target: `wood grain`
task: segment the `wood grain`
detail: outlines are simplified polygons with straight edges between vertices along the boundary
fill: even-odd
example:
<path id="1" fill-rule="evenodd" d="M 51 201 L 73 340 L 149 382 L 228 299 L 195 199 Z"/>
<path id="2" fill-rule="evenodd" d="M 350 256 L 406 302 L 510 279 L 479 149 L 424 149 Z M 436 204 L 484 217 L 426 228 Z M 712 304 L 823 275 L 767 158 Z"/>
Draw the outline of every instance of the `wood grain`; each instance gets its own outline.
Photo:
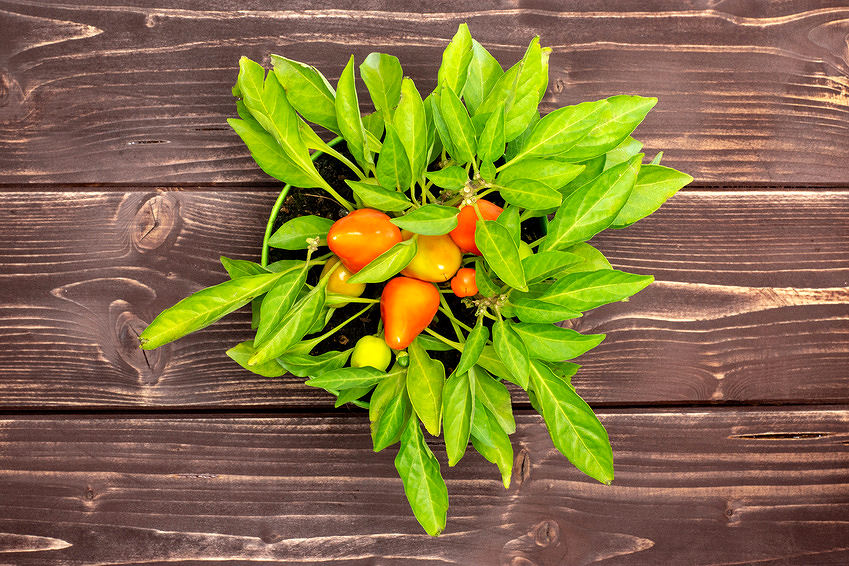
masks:
<path id="1" fill-rule="evenodd" d="M 373 455 L 364 416 L 219 418 L 25 417 L 0 419 L 0 562 L 19 565 L 323 563 L 344 564 L 572 565 L 577 564 L 845 564 L 849 558 L 849 433 L 849 410 L 749 410 L 602 411 L 601 418 L 610 433 L 615 452 L 617 476 L 612 486 L 599 485 L 575 470 L 553 448 L 539 417 L 520 414 L 513 442 L 517 459 L 511 488 L 505 492 L 493 466 L 471 452 L 454 468 L 446 468 L 443 444 L 431 442 L 447 480 L 451 504 L 447 529 L 438 539 L 428 539 L 412 518 L 392 464 L 395 448 Z"/>
<path id="2" fill-rule="evenodd" d="M 518 4 L 504 0 L 469 4 L 413 2 L 393 3 L 370 1 L 345 10 L 330 2 L 288 2 L 283 10 L 277 2 L 247 2 L 234 14 L 232 2 L 196 2 L 178 9 L 165 2 L 146 3 L 145 8 L 110 2 L 0 2 L 0 183 L 255 183 L 268 181 L 224 121 L 236 113 L 230 91 L 241 54 L 266 62 L 272 51 L 318 66 L 334 84 L 350 52 L 360 61 L 373 50 L 394 52 L 423 92 L 432 89 L 441 52 L 460 22 L 468 22 L 474 35 L 507 65 L 518 59 L 533 34 L 540 34 L 543 44 L 553 46 L 550 87 L 542 110 L 619 93 L 658 95 L 660 103 L 638 132 L 649 154 L 665 149 L 667 162 L 708 183 L 844 183 L 849 155 L 849 56 L 846 51 L 849 10 L 842 2 L 624 2 L 612 12 L 608 3 L 535 1 Z M 359 99 L 369 100 L 362 87 Z"/>
<path id="3" fill-rule="evenodd" d="M 276 195 L 262 191 L 149 191 L 125 192 L 0 192 L 0 406 L 8 408 L 163 407 L 224 408 L 330 406 L 330 398 L 293 378 L 268 379 L 245 372 L 223 354 L 227 348 L 250 336 L 247 313 L 238 313 L 203 331 L 151 352 L 137 350 L 137 334 L 161 310 L 194 291 L 225 279 L 217 257 L 256 258 L 267 211 Z M 579 360 L 584 366 L 574 382 L 593 404 L 846 401 L 845 369 L 849 363 L 849 223 L 846 216 L 849 192 L 765 191 L 742 193 L 723 191 L 685 191 L 668 202 L 658 213 L 628 229 L 606 233 L 595 241 L 619 269 L 656 275 L 657 282 L 629 302 L 605 306 L 572 323 L 579 331 L 608 333 L 605 344 Z"/>

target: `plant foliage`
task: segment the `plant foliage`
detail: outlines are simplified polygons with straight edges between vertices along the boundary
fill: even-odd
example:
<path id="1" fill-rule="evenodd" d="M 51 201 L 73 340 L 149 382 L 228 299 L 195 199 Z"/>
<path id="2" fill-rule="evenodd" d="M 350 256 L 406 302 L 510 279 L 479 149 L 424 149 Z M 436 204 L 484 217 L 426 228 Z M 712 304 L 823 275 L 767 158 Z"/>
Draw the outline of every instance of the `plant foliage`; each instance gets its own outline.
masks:
<path id="1" fill-rule="evenodd" d="M 304 251 L 304 259 L 267 264 L 221 258 L 231 280 L 195 293 L 160 314 L 141 335 L 142 348 L 155 348 L 204 327 L 248 303 L 254 302 L 256 338 L 232 347 L 226 354 L 246 369 L 269 378 L 289 372 L 337 396 L 337 404 L 351 402 L 368 409 L 375 452 L 400 442 L 395 463 L 414 515 L 430 535 L 444 530 L 449 499 L 438 461 L 428 446 L 423 430 L 434 436 L 444 435 L 449 466 L 457 465 L 469 445 L 497 467 L 506 488 L 512 475 L 513 451 L 509 437 L 515 430 L 508 381 L 525 390 L 543 418 L 555 447 L 581 471 L 607 485 L 614 479 L 613 456 L 606 430 L 570 383 L 578 365 L 568 362 L 600 344 L 605 335 L 585 335 L 555 324 L 602 305 L 626 299 L 651 284 L 653 277 L 616 271 L 587 241 L 603 230 L 623 228 L 650 214 L 693 178 L 659 163 L 643 164 L 642 145 L 630 135 L 656 103 L 655 97 L 619 96 L 563 107 L 541 117 L 537 109 L 547 89 L 549 50 L 534 38 L 520 60 L 506 70 L 462 25 L 444 51 L 435 89 L 423 97 L 412 79 L 405 77 L 397 57 L 373 52 L 357 67 L 352 55 L 335 87 L 314 67 L 272 54 L 273 72 L 244 57 L 233 90 L 240 119 L 228 120 L 261 168 L 272 177 L 297 187 L 323 189 L 349 210 L 366 206 L 386 213 L 398 227 L 419 235 L 393 246 L 360 271 L 352 281 L 380 285 L 401 271 L 416 256 L 417 238 L 445 235 L 457 227 L 459 206 L 472 206 L 479 218 L 473 236 L 481 256 L 465 255 L 462 264 L 475 268 L 478 294 L 465 300 L 475 324 L 461 324 L 443 301 L 439 311 L 455 323 L 456 336 L 448 338 L 427 327 L 388 370 L 346 366 L 351 350 L 312 354 L 313 348 L 341 327 L 325 328 L 341 298 L 327 291 L 327 277 L 310 286 L 306 275 L 321 270 L 332 254 L 320 253 L 333 221 L 315 216 L 296 217 L 265 238 L 267 246 Z M 355 203 L 342 198 L 319 173 L 312 158 L 318 150 L 347 166 Z M 497 219 L 483 219 L 477 201 L 486 196 L 504 201 L 505 209 Z M 545 235 L 532 243 L 520 240 L 522 223 L 544 221 Z M 310 123 L 340 135 L 352 159 L 321 139 Z M 460 352 L 458 365 L 447 368 L 431 354 L 446 349 Z M 359 95 L 367 93 L 375 112 L 363 115 Z M 377 299 L 360 299 L 362 312 L 375 306 Z M 357 87 L 357 69 L 365 88 Z"/>

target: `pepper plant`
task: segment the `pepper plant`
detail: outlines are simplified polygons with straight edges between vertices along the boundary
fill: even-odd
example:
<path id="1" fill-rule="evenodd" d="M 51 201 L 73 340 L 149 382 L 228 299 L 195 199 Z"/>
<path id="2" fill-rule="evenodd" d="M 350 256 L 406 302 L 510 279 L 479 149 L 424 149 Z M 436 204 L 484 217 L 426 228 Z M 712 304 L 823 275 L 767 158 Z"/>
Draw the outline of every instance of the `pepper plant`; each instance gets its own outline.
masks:
<path id="1" fill-rule="evenodd" d="M 230 280 L 195 293 L 160 314 L 140 335 L 143 349 L 155 348 L 208 325 L 252 302 L 256 338 L 233 346 L 226 354 L 247 370 L 271 378 L 290 373 L 337 396 L 337 406 L 349 402 L 368 409 L 375 452 L 399 443 L 395 464 L 414 515 L 430 535 L 444 530 L 449 499 L 438 462 L 424 435 L 443 436 L 449 467 L 458 464 L 469 445 L 498 467 L 505 489 L 510 485 L 514 455 L 509 436 L 516 430 L 507 381 L 526 391 L 532 406 L 542 415 L 555 447 L 582 472 L 605 484 L 613 481 L 613 458 L 607 432 L 570 382 L 579 366 L 570 361 L 598 345 L 605 335 L 580 333 L 557 324 L 601 305 L 626 299 L 651 283 L 653 277 L 617 271 L 587 240 L 606 228 L 621 229 L 648 215 L 692 179 L 684 173 L 659 165 L 660 155 L 645 165 L 640 143 L 629 136 L 657 101 L 653 97 L 619 96 L 562 107 L 541 117 L 537 109 L 547 89 L 549 51 L 534 37 L 521 59 L 507 70 L 461 25 L 443 53 L 436 88 L 424 98 L 394 56 L 372 52 L 358 67 L 374 111 L 362 115 L 352 55 L 334 87 L 312 66 L 272 54 L 273 72 L 244 57 L 233 90 L 240 119 L 228 120 L 265 173 L 287 184 L 272 211 L 259 262 L 221 258 Z M 323 190 L 350 213 L 338 220 L 309 215 L 291 218 L 274 232 L 271 225 L 290 186 Z M 372 332 L 347 350 L 314 351 L 319 344 L 379 303 L 382 316 Z M 312 158 L 319 154 L 344 164 L 349 191 L 340 191 L 319 173 Z M 301 257 L 269 262 L 269 246 L 297 252 Z M 333 316 L 342 305 L 359 309 L 342 321 Z M 457 351 L 454 363 L 446 367 L 437 352 Z M 338 136 L 326 143 L 310 123 Z M 381 298 L 362 296 L 368 286 L 377 286 Z M 445 297 L 453 293 L 464 301 L 452 309 Z M 434 318 L 444 321 L 448 332 L 435 329 Z M 522 236 L 533 225 L 539 230 L 535 237 Z"/>

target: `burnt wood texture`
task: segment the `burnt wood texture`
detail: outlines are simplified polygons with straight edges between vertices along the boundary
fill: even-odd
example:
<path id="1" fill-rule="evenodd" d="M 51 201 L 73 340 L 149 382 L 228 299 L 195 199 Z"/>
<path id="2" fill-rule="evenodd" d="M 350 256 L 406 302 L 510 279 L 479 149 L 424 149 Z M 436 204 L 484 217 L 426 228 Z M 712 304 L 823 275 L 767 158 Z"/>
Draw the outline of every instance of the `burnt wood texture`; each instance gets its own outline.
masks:
<path id="1" fill-rule="evenodd" d="M 308 2 L 18 2 L 0 0 L 0 565 L 451 564 L 500 566 L 710 564 L 811 565 L 849 563 L 849 8 L 845 2 L 650 1 Z M 372 454 L 366 416 L 357 408 L 334 409 L 330 397 L 295 378 L 267 379 L 242 371 L 223 352 L 249 335 L 249 314 L 241 311 L 205 330 L 149 353 L 137 349 L 137 335 L 158 312 L 191 292 L 225 279 L 218 256 L 256 260 L 267 215 L 281 185 L 261 172 L 225 121 L 236 114 L 231 89 L 241 54 L 266 63 L 270 52 L 315 64 L 334 84 L 350 52 L 360 61 L 371 51 L 393 52 L 423 92 L 433 88 L 441 50 L 463 20 L 497 58 L 512 65 L 534 34 L 552 48 L 550 85 L 542 110 L 625 92 L 659 97 L 660 102 L 636 133 L 649 156 L 664 149 L 664 161 L 697 179 L 647 220 L 593 240 L 618 269 L 655 275 L 656 283 L 627 302 L 604 306 L 571 323 L 578 331 L 607 333 L 605 344 L 578 360 L 583 366 L 573 381 L 611 433 L 617 476 L 610 488 L 582 476 L 554 449 L 541 420 L 518 391 L 513 486 L 505 492 L 492 465 L 470 452 L 456 468 L 447 468 L 442 441 L 430 440 L 446 476 L 451 502 L 447 531 L 436 540 L 424 535 L 411 514 L 392 464 L 395 448 Z"/>

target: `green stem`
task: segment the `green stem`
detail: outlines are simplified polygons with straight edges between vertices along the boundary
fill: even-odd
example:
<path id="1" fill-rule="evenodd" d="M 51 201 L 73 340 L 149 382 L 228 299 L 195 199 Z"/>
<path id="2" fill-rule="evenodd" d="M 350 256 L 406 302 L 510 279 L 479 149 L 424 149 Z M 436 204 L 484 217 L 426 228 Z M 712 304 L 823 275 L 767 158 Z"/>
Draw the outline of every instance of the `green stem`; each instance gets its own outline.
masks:
<path id="1" fill-rule="evenodd" d="M 273 206 L 267 223 L 264 235 L 261 253 L 261 266 L 266 267 L 268 260 L 269 250 L 268 241 L 272 234 L 273 226 L 282 205 L 291 187 L 289 183 L 285 184 Z M 333 146 L 343 139 L 341 136 L 338 136 L 326 144 L 329 146 Z M 324 153 L 320 151 L 316 151 L 310 156 L 313 161 Z M 337 200 L 341 197 L 328 186 L 333 194 L 336 194 Z M 348 208 L 349 212 L 354 208 Z"/>
<path id="2" fill-rule="evenodd" d="M 378 303 L 381 301 L 378 299 L 374 299 L 359 297 L 350 297 L 345 295 L 329 293 L 327 297 L 344 297 L 345 303 Z"/>
<path id="3" fill-rule="evenodd" d="M 453 348 L 461 352 L 463 351 L 463 344 L 449 340 L 428 327 L 429 328 L 425 328 L 425 331 L 439 340 Z"/>
<path id="4" fill-rule="evenodd" d="M 343 328 L 352 321 L 358 318 L 372 307 L 373 303 L 368 305 L 335 327 L 321 335 L 315 338 L 300 343 L 306 347 L 306 352 L 310 351 L 319 343 Z"/>
<path id="5" fill-rule="evenodd" d="M 348 201 L 342 197 L 325 181 L 323 181 L 323 185 L 321 188 L 325 190 L 329 194 L 342 206 L 351 213 L 354 209 L 354 206 Z"/>

